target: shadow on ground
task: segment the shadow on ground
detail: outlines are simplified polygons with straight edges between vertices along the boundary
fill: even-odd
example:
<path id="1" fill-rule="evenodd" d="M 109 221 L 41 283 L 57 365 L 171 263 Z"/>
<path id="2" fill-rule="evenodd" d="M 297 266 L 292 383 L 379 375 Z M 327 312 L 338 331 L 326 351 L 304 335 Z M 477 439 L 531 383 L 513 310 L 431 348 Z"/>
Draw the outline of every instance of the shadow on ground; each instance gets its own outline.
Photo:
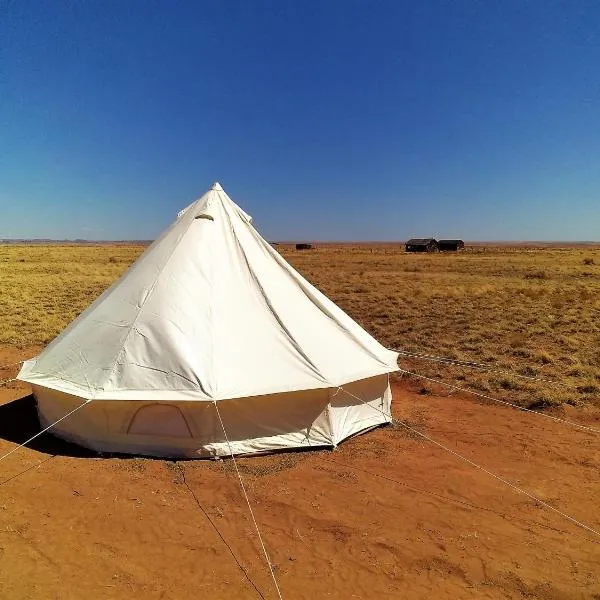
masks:
<path id="1" fill-rule="evenodd" d="M 28 396 L 0 405 L 0 439 L 19 444 L 24 442 L 42 430 L 37 413 L 36 403 L 33 394 Z M 78 458 L 85 458 L 98 457 L 97 453 L 73 443 L 65 441 L 53 435 L 49 432 L 45 432 L 27 444 L 28 447 L 39 452 Z"/>
<path id="2" fill-rule="evenodd" d="M 35 398 L 32 394 L 0 405 L 0 439 L 17 444 L 21 444 L 28 440 L 42 430 L 38 416 Z M 109 458 L 132 459 L 141 458 L 149 460 L 166 461 L 176 460 L 182 462 L 199 460 L 199 458 L 176 457 L 171 459 L 166 457 L 156 457 L 137 454 L 111 453 L 113 452 L 99 453 L 74 443 L 66 441 L 54 435 L 49 430 L 28 443 L 27 447 L 42 453 L 75 458 Z"/>

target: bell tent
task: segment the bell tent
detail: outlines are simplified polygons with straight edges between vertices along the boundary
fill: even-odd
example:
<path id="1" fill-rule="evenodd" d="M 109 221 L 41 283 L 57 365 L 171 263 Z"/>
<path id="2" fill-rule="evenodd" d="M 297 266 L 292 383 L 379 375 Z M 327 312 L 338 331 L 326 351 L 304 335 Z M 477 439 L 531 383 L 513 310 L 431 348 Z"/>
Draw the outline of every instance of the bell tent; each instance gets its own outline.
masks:
<path id="1" fill-rule="evenodd" d="M 385 348 L 298 273 L 258 234 L 247 213 L 243 212 L 216 182 L 207 193 L 184 209 L 124 275 L 73 321 L 39 356 L 24 363 L 18 379 L 32 384 L 42 425 L 49 425 L 87 401 L 87 406 L 55 425 L 53 432 L 64 438 L 100 452 L 119 452 L 172 457 L 218 456 L 323 446 L 336 446 L 341 440 L 390 420 L 389 373 L 397 370 L 397 354 Z"/>

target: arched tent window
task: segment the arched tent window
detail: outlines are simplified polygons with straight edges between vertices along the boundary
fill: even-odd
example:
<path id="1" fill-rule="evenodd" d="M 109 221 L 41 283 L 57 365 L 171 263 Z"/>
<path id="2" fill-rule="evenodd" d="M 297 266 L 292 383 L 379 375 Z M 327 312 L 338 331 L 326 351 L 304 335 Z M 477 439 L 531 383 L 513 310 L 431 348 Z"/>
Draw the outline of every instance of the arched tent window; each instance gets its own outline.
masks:
<path id="1" fill-rule="evenodd" d="M 151 404 L 140 408 L 134 415 L 131 421 L 127 432 L 130 434 L 141 435 L 165 437 L 192 437 L 192 434 L 183 414 L 180 409 L 176 406 L 165 404 Z"/>

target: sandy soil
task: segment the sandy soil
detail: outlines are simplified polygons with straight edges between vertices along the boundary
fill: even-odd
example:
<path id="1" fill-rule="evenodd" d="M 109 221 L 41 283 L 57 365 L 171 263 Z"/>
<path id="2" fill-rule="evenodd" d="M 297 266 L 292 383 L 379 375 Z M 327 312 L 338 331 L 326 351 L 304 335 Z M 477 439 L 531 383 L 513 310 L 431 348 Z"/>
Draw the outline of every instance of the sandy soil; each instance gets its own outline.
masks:
<path id="1" fill-rule="evenodd" d="M 600 538 L 573 525 L 444 451 L 396 426 L 387 426 L 347 441 L 335 451 L 289 453 L 238 460 L 285 599 L 414 598 L 600 598 Z M 0 596 L 4 599 L 175 599 L 276 598 L 231 461 L 172 462 L 137 458 L 101 458 L 46 434 L 0 463 Z M 600 438 L 592 434 L 500 406 L 479 404 L 468 397 L 421 395 L 402 382 L 394 385 L 394 413 L 433 437 L 600 531 Z M 34 404 L 25 385 L 14 383 L 0 390 L 0 454 L 9 450 L 38 428 Z M 600 426 L 600 416 L 571 408 L 568 417 Z M 0 378 L 15 373 L 4 370 Z"/>

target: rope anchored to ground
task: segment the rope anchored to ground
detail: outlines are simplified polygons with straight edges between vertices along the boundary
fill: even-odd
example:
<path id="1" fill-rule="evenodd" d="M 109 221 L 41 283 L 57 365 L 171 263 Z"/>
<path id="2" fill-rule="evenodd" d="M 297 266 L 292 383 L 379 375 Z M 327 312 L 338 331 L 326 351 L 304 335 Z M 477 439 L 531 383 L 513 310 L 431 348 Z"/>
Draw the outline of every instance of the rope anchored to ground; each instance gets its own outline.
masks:
<path id="1" fill-rule="evenodd" d="M 555 507 L 506 479 L 494 473 L 485 467 L 476 463 L 470 459 L 455 451 L 440 442 L 403 422 L 395 419 L 392 415 L 367 402 L 363 399 L 350 392 L 342 387 L 339 387 L 335 394 L 341 391 L 383 415 L 390 421 L 410 431 L 414 434 L 428 441 L 470 465 L 482 471 L 491 477 L 499 481 L 510 488 L 534 501 L 583 529 L 592 533 L 596 536 L 600 538 L 600 532 Z"/>

